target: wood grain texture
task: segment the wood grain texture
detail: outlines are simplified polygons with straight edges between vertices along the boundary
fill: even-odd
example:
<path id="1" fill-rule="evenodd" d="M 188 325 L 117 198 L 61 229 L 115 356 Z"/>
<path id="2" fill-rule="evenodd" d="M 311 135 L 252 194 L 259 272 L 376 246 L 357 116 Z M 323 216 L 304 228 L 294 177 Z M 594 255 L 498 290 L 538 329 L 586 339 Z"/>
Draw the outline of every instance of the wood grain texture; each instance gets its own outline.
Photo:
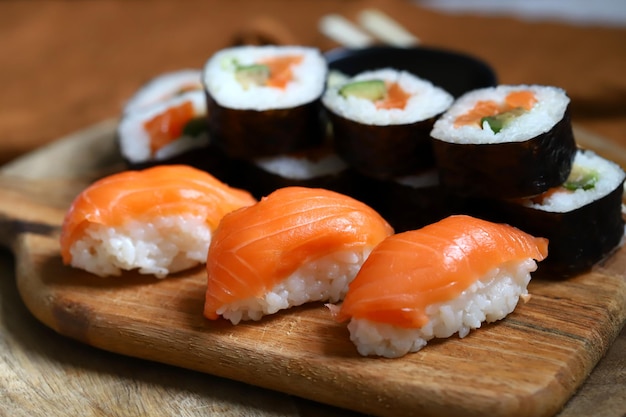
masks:
<path id="1" fill-rule="evenodd" d="M 623 149 L 614 145 L 626 146 L 625 87 L 626 55 L 622 54 L 626 30 L 571 26 L 548 22 L 531 22 L 472 15 L 448 16 L 413 6 L 412 2 L 389 0 L 327 0 L 305 1 L 282 0 L 188 1 L 183 7 L 172 1 L 124 2 L 113 0 L 90 2 L 0 2 L 0 48 L 8 58 L 0 66 L 0 162 L 11 160 L 65 135 L 108 118 L 117 117 L 125 100 L 150 77 L 173 69 L 201 65 L 213 51 L 245 35 L 248 29 L 267 30 L 258 17 L 270 17 L 302 42 L 326 49 L 335 46 L 319 36 L 315 22 L 323 13 L 336 12 L 353 19 L 361 8 L 377 7 L 399 20 L 429 45 L 457 49 L 481 57 L 493 65 L 504 83 L 556 84 L 568 90 L 574 100 L 574 121 L 612 141 L 600 141 L 610 158 L 623 158 Z M 199 416 L 357 416 L 353 412 L 193 371 L 110 353 L 63 337 L 34 319 L 22 302 L 16 288 L 13 255 L 0 249 L 0 415 L 15 416 Z M 22 201 L 22 215 L 32 201 L 62 209 L 85 180 L 102 174 L 92 170 L 99 155 L 88 150 L 99 145 L 81 137 L 89 131 L 37 151 L 37 162 L 31 153 L 0 171 L 13 177 L 0 182 Z M 626 416 L 626 328 L 581 387 L 560 412 L 559 417 L 599 416 L 616 417 Z M 10 235 L 5 222 L 0 219 L 0 235 Z M 11 223 L 10 231 L 21 230 L 24 223 Z M 76 168 L 82 159 L 88 162 L 82 171 Z M 610 268 L 625 268 L 623 260 Z M 44 233 L 41 227 L 30 232 Z M 105 170 L 110 163 L 102 160 Z M 58 188 L 59 180 L 67 186 Z"/>
<path id="2" fill-rule="evenodd" d="M 626 255 L 623 248 L 592 272 L 567 281 L 533 281 L 529 287 L 533 297 L 505 320 L 473 332 L 464 339 L 453 338 L 432 342 L 420 352 L 395 360 L 359 357 L 349 339 L 345 326 L 333 322 L 323 305 L 311 305 L 294 309 L 257 322 L 233 326 L 224 321 L 210 322 L 202 318 L 205 278 L 202 268 L 162 280 L 130 273 L 118 278 L 104 279 L 61 265 L 57 237 L 64 206 L 81 187 L 80 177 L 71 176 L 71 164 L 67 164 L 64 180 L 23 180 L 21 184 L 5 170 L 0 177 L 0 209 L 2 224 L 22 225 L 3 235 L 2 243 L 11 247 L 16 257 L 17 288 L 28 309 L 42 322 L 59 333 L 104 350 L 199 371 L 346 408 L 378 415 L 447 415 L 538 416 L 555 414 L 583 382 L 619 332 L 626 319 Z M 103 127 L 90 139 L 101 143 L 114 139 L 111 130 Z M 73 158 L 61 151 L 56 157 L 60 161 Z M 56 181 L 54 191 L 48 181 Z"/>
<path id="3" fill-rule="evenodd" d="M 328 417 L 364 417 L 355 413 L 230 380 L 180 368 L 116 354 L 97 349 L 60 335 L 34 318 L 21 301 L 14 278 L 14 261 L 10 253 L 0 250 L 0 415 L 15 417 L 59 417 L 74 416 L 97 417 L 241 417 L 314 417 L 322 415 Z"/>

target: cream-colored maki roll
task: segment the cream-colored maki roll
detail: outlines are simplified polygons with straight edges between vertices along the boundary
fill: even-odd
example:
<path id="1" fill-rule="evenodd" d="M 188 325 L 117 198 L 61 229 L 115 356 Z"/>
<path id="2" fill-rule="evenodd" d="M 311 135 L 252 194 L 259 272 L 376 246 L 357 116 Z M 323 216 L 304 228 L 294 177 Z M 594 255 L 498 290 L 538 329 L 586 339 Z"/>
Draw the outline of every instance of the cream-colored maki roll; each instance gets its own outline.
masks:
<path id="1" fill-rule="evenodd" d="M 186 69 L 160 75 L 149 82 L 132 96 L 125 107 L 117 132 L 120 151 L 124 159 L 133 167 L 140 167 L 169 162 L 190 163 L 183 158 L 191 152 L 209 146 L 208 128 L 206 121 L 206 102 L 203 92 L 199 70 Z"/>

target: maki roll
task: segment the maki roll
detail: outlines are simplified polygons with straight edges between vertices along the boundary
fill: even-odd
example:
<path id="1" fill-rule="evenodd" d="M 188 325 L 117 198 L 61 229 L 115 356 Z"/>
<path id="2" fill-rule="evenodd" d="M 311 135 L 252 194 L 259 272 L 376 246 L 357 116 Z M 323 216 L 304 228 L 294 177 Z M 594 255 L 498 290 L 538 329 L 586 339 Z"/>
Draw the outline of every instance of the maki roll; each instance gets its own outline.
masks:
<path id="1" fill-rule="evenodd" d="M 333 82 L 326 91 L 322 99 L 331 125 L 335 146 L 338 154 L 347 161 L 350 166 L 364 175 L 384 179 L 411 173 L 417 169 L 434 166 L 434 159 L 429 134 L 436 117 L 445 111 L 453 103 L 453 96 L 437 86 L 406 71 L 385 68 L 360 73 L 341 82 Z"/>
<path id="2" fill-rule="evenodd" d="M 206 121 L 206 104 L 200 80 L 200 71 L 184 70 L 157 77 L 136 93 L 130 100 L 126 106 L 117 131 L 120 151 L 123 157 L 132 168 L 139 168 L 164 163 L 186 163 L 196 155 L 198 149 L 206 149 L 209 144 L 208 127 Z"/>
<path id="3" fill-rule="evenodd" d="M 230 48 L 218 52 L 209 59 L 203 72 L 203 79 L 208 109 L 209 128 L 212 139 L 228 156 L 245 159 L 276 155 L 317 145 L 323 140 L 323 133 L 319 113 L 319 100 L 324 88 L 327 69 L 326 61 L 317 49 L 297 46 L 243 46 Z"/>
<path id="4" fill-rule="evenodd" d="M 516 86 L 502 85 L 501 86 L 476 90 L 461 96 L 447 112 L 437 120 L 431 133 L 435 155 L 442 185 L 458 195 L 500 198 L 512 198 L 536 195 L 561 184 L 567 179 L 576 150 L 569 113 L 569 99 L 564 90 L 551 86 L 523 85 Z"/>
<path id="5" fill-rule="evenodd" d="M 455 212 L 455 203 L 454 199 L 449 198 L 445 190 L 439 185 L 438 172 L 434 167 L 425 170 L 387 180 L 380 180 L 370 187 L 370 193 L 363 199 L 380 213 L 392 226 L 396 232 L 402 232 L 417 229 L 440 220 Z"/>
<path id="6" fill-rule="evenodd" d="M 622 241 L 624 234 L 623 203 L 624 181 L 625 175 L 623 170 L 616 164 L 588 150 L 578 150 L 570 175 L 564 183 L 535 197 L 504 201 L 491 201 L 487 210 L 492 218 L 512 224 L 530 233 L 539 233 L 549 239 L 550 257 L 538 268 L 542 275 L 559 278 L 574 275 L 587 270 L 614 250 Z"/>
<path id="7" fill-rule="evenodd" d="M 255 158 L 247 162 L 244 172 L 246 188 L 252 192 L 258 199 L 280 188 L 291 186 L 298 186 L 314 188 L 323 188 L 349 194 L 355 186 L 353 172 L 343 160 L 329 147 L 320 147 L 301 151 L 272 156 Z"/>
<path id="8" fill-rule="evenodd" d="M 143 86 L 129 99 L 124 107 L 123 112 L 125 114 L 131 113 L 136 111 L 170 99 L 188 91 L 202 90 L 201 75 L 201 71 L 197 69 L 183 69 L 165 73 L 153 78 Z"/>

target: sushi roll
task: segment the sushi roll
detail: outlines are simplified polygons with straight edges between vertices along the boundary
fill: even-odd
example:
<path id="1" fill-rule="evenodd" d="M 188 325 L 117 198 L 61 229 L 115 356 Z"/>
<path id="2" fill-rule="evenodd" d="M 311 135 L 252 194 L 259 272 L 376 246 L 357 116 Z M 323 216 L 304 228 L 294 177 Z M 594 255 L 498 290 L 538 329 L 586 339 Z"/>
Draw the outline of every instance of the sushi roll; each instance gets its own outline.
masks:
<path id="1" fill-rule="evenodd" d="M 442 185 L 456 194 L 464 196 L 483 196 L 497 198 L 513 198 L 537 195 L 563 183 L 569 174 L 576 150 L 569 113 L 569 99 L 564 90 L 555 87 L 534 85 L 502 85 L 472 91 L 460 97 L 448 111 L 437 120 L 431 133 L 435 155 Z"/>
<path id="2" fill-rule="evenodd" d="M 351 281 L 374 246 L 394 232 L 388 223 L 371 208 L 355 199 L 329 190 L 300 187 L 286 187 L 275 191 L 252 206 L 225 215 L 216 231 L 208 251 L 207 264 L 208 281 L 204 312 L 206 318 L 214 320 L 221 316 L 235 324 L 243 320 L 259 320 L 265 315 L 313 301 L 325 301 L 336 302 L 342 299 Z"/>
<path id="3" fill-rule="evenodd" d="M 187 92 L 168 100 L 140 110 L 125 114 L 118 128 L 118 135 L 120 148 L 123 158 L 132 166 L 139 166 L 143 164 L 150 164 L 165 163 L 190 151 L 198 152 L 198 149 L 206 149 L 209 144 L 208 128 L 206 124 L 206 108 L 204 96 L 201 90 Z"/>
<path id="4" fill-rule="evenodd" d="M 409 174 L 420 168 L 432 167 L 435 163 L 429 135 L 436 117 L 443 113 L 453 103 L 453 96 L 430 82 L 405 71 L 385 68 L 376 70 L 366 71 L 342 81 L 334 80 L 321 98 L 331 125 L 337 153 L 352 167 L 364 175 L 383 179 Z"/>
<path id="5" fill-rule="evenodd" d="M 314 146 L 321 142 L 323 134 L 319 113 L 319 99 L 324 89 L 327 70 L 326 62 L 320 52 L 314 48 L 295 46 L 241 46 L 221 50 L 209 59 L 203 72 L 203 81 L 208 109 L 209 128 L 212 139 L 230 157 L 247 159 L 265 156 L 272 156 Z"/>
<path id="6" fill-rule="evenodd" d="M 620 166 L 590 151 L 581 149 L 577 152 L 570 175 L 564 183 L 535 197 L 502 201 L 488 201 L 483 210 L 492 218 L 510 223 L 530 233 L 539 233 L 549 239 L 550 257 L 540 265 L 538 272 L 542 277 L 563 278 L 586 271 L 620 245 L 624 236 L 623 199 L 625 174 Z"/>
<path id="7" fill-rule="evenodd" d="M 201 74 L 201 70 L 197 69 L 182 69 L 174 71 L 167 72 L 153 78 L 140 88 L 126 103 L 123 110 L 123 114 L 133 113 L 133 112 L 150 107 L 158 103 L 165 102 L 188 91 L 202 91 Z"/>
<path id="8" fill-rule="evenodd" d="M 209 145 L 208 127 L 206 120 L 206 103 L 201 82 L 200 71 L 183 70 L 157 77 L 136 93 L 125 107 L 117 132 L 119 147 L 123 157 L 131 167 L 136 168 L 174 161 L 178 163 L 186 162 L 183 157 L 190 158 Z"/>
<path id="9" fill-rule="evenodd" d="M 230 211 L 253 204 L 257 201 L 246 191 L 232 188 L 220 182 L 208 173 L 183 165 L 165 165 L 138 171 L 126 171 L 106 177 L 95 182 L 76 197 L 64 218 L 60 240 L 61 253 L 64 264 L 85 270 L 99 276 L 120 275 L 122 271 L 138 269 L 141 274 L 152 274 L 159 278 L 190 268 L 206 261 L 207 253 L 213 232 L 221 218 Z"/>
<path id="10" fill-rule="evenodd" d="M 456 333 L 463 338 L 473 329 L 479 328 L 483 322 L 491 322 L 502 319 L 514 310 L 520 298 L 527 297 L 527 286 L 538 263 L 547 256 L 548 241 L 543 238 L 536 238 L 511 226 L 493 223 L 464 215 L 454 215 L 420 229 L 399 233 L 385 239 L 374 249 L 349 287 L 346 297 L 340 306 L 330 306 L 339 321 L 349 320 L 348 327 L 350 337 L 360 354 L 395 358 L 421 349 L 433 338 L 446 338 Z"/>
<path id="11" fill-rule="evenodd" d="M 351 193 L 357 185 L 354 173 L 343 160 L 330 147 L 326 146 L 278 155 L 255 158 L 248 161 L 242 175 L 246 178 L 246 189 L 250 190 L 255 197 L 260 198 L 269 194 L 277 189 L 292 186 L 298 186 L 312 188 L 323 188 L 347 194 Z"/>
<path id="12" fill-rule="evenodd" d="M 438 172 L 434 167 L 407 175 L 397 177 L 387 180 L 382 180 L 371 186 L 368 195 L 362 199 L 379 212 L 392 226 L 396 232 L 402 232 L 417 229 L 440 220 L 460 210 L 456 208 L 455 199 L 449 197 L 446 191 L 439 185 Z"/>

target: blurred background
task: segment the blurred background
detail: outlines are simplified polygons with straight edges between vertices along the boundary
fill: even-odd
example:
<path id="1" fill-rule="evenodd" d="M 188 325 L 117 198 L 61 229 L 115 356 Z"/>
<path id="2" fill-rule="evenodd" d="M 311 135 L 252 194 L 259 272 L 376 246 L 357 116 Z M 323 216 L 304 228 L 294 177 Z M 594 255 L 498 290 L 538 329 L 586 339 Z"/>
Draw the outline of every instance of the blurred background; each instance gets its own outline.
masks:
<path id="1" fill-rule="evenodd" d="M 166 0 L 34 1 L 0 3 L 0 164 L 59 138 L 102 121 L 117 117 L 125 101 L 146 81 L 163 72 L 189 67 L 200 68 L 213 52 L 251 36 L 272 38 L 316 46 L 324 50 L 339 46 L 318 32 L 320 17 L 333 13 L 354 20 L 360 10 L 374 8 L 388 14 L 419 38 L 422 45 L 463 51 L 486 61 L 494 67 L 502 83 L 531 83 L 555 85 L 565 88 L 572 99 L 574 121 L 597 134 L 626 143 L 626 28 L 626 0 L 397 0 L 188 0 L 183 3 Z"/>
<path id="2" fill-rule="evenodd" d="M 557 21 L 579 25 L 595 25 L 621 27 L 626 26 L 626 3 L 622 0 L 598 0 L 594 1 L 584 0 L 456 0 L 413 0 L 416 4 L 443 12 L 456 14 L 463 13 L 472 13 L 493 16 L 510 16 L 531 21 Z"/>

